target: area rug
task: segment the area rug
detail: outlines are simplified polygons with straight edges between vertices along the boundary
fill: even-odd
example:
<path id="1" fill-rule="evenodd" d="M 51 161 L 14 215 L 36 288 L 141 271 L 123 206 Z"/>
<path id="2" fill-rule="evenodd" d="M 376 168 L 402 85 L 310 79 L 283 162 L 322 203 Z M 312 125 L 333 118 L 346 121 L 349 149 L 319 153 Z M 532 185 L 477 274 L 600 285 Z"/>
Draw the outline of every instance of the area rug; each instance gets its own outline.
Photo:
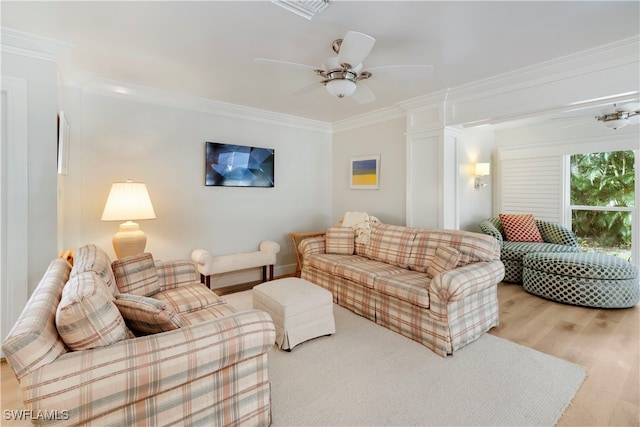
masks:
<path id="1" fill-rule="evenodd" d="M 298 345 L 290 353 L 274 348 L 269 355 L 269 373 L 272 384 L 272 420 L 274 426 L 552 426 L 557 423 L 585 378 L 585 371 L 577 365 L 488 334 L 457 351 L 453 356 L 442 358 L 421 345 L 334 304 L 336 332 L 333 336 L 317 338 Z M 223 296 L 229 303 L 239 310 L 251 309 L 251 291 Z"/>

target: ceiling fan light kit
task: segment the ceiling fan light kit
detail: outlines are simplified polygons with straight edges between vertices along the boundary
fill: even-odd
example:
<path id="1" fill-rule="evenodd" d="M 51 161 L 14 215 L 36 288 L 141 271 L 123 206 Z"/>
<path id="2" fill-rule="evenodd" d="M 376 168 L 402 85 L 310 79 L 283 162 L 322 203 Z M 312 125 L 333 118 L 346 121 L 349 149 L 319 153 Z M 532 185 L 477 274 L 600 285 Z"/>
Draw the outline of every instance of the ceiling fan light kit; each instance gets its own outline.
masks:
<path id="1" fill-rule="evenodd" d="M 341 98 L 352 95 L 356 90 L 356 85 L 355 81 L 349 79 L 343 78 L 329 80 L 326 84 L 326 88 L 329 93 L 334 96 Z"/>
<path id="2" fill-rule="evenodd" d="M 600 116 L 595 117 L 597 120 L 602 122 L 605 127 L 615 130 L 627 126 L 631 121 L 636 125 L 640 116 L 640 110 L 632 111 L 631 112 L 622 110 L 619 110 L 609 114 L 604 114 Z"/>

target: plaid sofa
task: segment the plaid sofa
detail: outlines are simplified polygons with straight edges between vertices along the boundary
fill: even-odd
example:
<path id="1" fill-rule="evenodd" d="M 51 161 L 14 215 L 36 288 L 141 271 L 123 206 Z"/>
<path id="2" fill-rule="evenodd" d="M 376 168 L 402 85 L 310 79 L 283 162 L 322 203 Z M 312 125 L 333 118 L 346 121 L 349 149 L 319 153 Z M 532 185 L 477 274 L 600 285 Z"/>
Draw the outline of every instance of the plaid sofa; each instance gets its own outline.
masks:
<path id="1" fill-rule="evenodd" d="M 419 342 L 440 355 L 445 356 L 473 341 L 498 323 L 497 285 L 504 277 L 504 267 L 500 259 L 500 248 L 496 240 L 483 234 L 455 230 L 421 229 L 378 223 L 373 225 L 367 243 L 355 243 L 353 230 L 347 227 L 331 227 L 324 236 L 302 240 L 299 246 L 303 261 L 301 277 L 325 288 L 332 292 L 334 302 L 387 328 Z"/>
<path id="2" fill-rule="evenodd" d="M 63 257 L 53 260 L 17 321 L 2 344 L 3 352 L 19 381 L 25 407 L 35 424 L 122 426 L 127 425 L 270 425 L 270 386 L 266 355 L 276 339 L 273 323 L 266 313 L 254 310 L 238 312 L 200 283 L 195 265 L 188 261 L 154 262 L 149 254 L 117 261 L 111 266 L 107 255 L 95 245 L 87 245 L 76 252 L 73 268 Z M 74 318 L 79 311 L 86 314 Z"/>
<path id="3" fill-rule="evenodd" d="M 527 254 L 539 252 L 550 253 L 577 253 L 581 252 L 575 234 L 570 230 L 556 223 L 536 219 L 535 221 L 541 236 L 544 242 L 513 242 L 507 241 L 499 216 L 496 216 L 480 222 L 479 226 L 482 232 L 495 238 L 499 243 L 501 247 L 501 259 L 505 266 L 505 273 L 504 282 L 523 284 L 523 259 Z"/>

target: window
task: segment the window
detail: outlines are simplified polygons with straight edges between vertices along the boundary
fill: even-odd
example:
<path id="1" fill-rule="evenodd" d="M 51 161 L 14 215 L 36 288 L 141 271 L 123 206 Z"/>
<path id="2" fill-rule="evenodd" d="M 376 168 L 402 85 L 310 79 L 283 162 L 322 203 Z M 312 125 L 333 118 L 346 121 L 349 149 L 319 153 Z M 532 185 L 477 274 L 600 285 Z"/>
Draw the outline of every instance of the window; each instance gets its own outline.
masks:
<path id="1" fill-rule="evenodd" d="M 594 251 L 608 253 L 628 260 L 632 259 L 633 214 L 635 205 L 636 174 L 635 169 L 636 162 L 634 151 L 613 151 L 571 155 L 570 161 L 570 203 L 572 228 L 578 238 L 582 250 L 586 252 Z"/>

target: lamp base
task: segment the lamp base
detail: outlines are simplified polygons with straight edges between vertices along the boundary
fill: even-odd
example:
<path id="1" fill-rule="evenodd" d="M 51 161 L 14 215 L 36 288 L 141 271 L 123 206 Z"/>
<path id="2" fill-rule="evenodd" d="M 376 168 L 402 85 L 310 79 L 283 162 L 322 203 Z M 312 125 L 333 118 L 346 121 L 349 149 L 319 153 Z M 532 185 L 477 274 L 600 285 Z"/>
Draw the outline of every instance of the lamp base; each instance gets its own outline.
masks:
<path id="1" fill-rule="evenodd" d="M 120 224 L 119 232 L 114 235 L 112 241 L 114 250 L 117 258 L 119 259 L 128 256 L 143 253 L 145 248 L 147 239 L 145 234 L 141 231 L 139 226 L 137 223 L 130 221 Z"/>

